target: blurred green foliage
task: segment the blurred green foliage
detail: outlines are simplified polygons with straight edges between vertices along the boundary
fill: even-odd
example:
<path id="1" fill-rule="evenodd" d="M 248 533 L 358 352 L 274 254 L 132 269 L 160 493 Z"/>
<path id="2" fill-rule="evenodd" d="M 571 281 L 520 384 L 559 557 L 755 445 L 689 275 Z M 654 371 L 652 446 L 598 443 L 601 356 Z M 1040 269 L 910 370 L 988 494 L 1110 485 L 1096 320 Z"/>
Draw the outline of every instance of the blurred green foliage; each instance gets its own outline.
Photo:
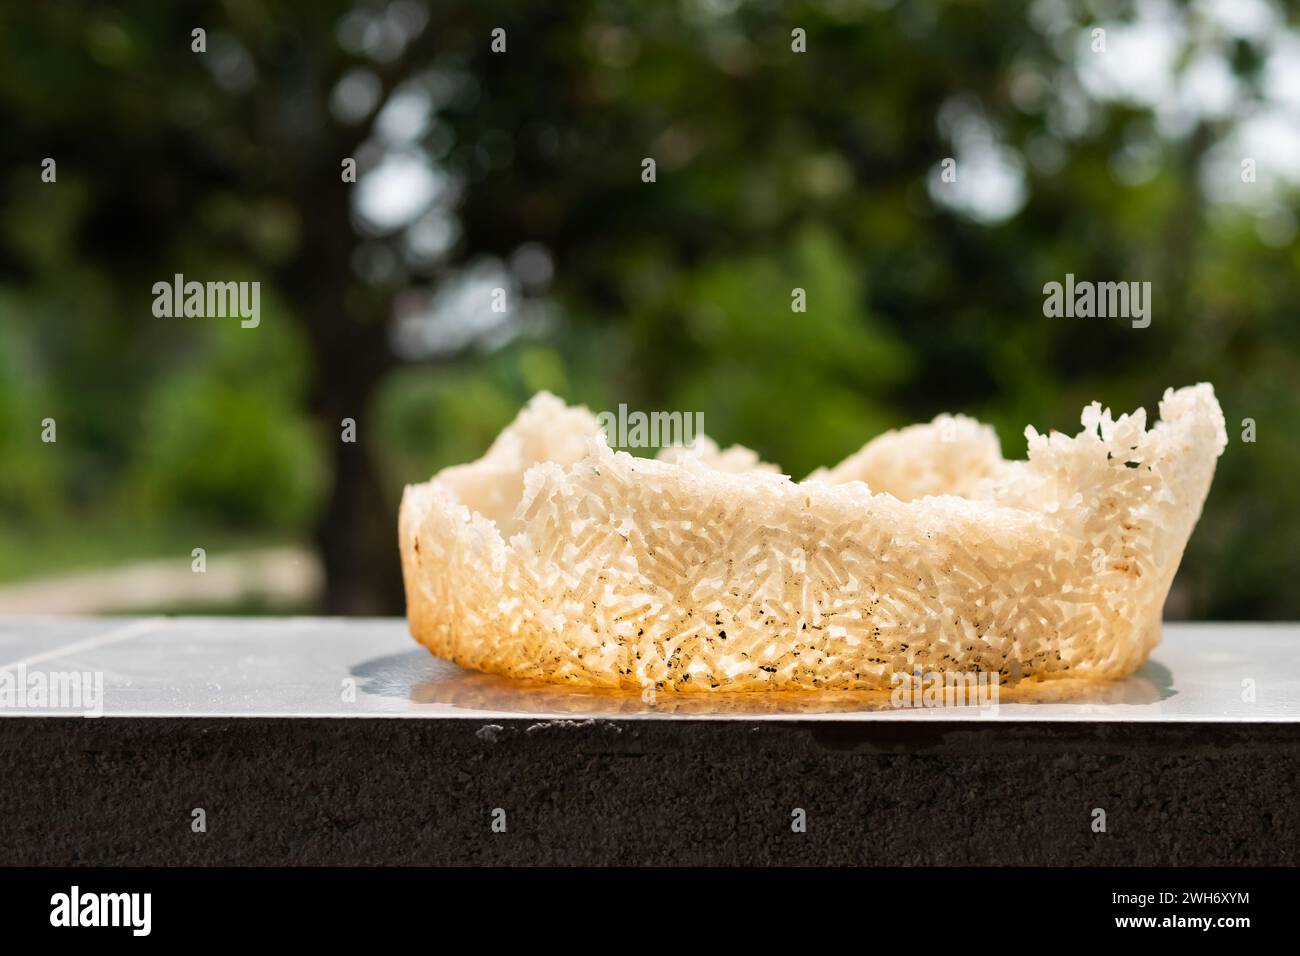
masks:
<path id="1" fill-rule="evenodd" d="M 1080 50 L 1096 23 L 1125 24 L 1138 15 L 1132 3 L 797 2 L 344 3 L 16 6 L 0 13 L 0 576 L 33 570 L 4 557 L 80 526 L 110 535 L 125 527 L 187 555 L 192 529 L 315 540 L 325 556 L 332 596 L 378 577 L 366 600 L 329 602 L 335 609 L 401 610 L 391 595 L 393 517 L 402 484 L 478 455 L 538 388 L 590 406 L 701 411 L 713 438 L 749 445 L 797 477 L 849 454 L 878 431 L 953 410 L 994 422 L 1009 456 L 1024 455 L 1023 426 L 1074 430 L 1084 403 L 1154 410 L 1164 387 L 1212 380 L 1225 408 L 1231 441 L 1170 602 L 1174 617 L 1297 618 L 1300 526 L 1300 363 L 1294 181 L 1275 183 L 1268 207 L 1221 201 L 1236 185 L 1236 159 L 1216 180 L 1211 160 L 1268 97 L 1265 68 L 1273 36 L 1294 36 L 1293 11 L 1271 6 L 1279 28 L 1257 38 L 1226 35 L 1195 8 L 1174 8 L 1184 27 L 1171 76 L 1208 50 L 1226 62 L 1240 97 L 1234 108 L 1171 125 L 1156 104 L 1093 95 L 1080 82 Z M 411 310 L 410 295 L 446 291 L 483 262 L 501 269 L 518 302 L 510 328 L 425 352 L 393 354 L 391 313 Z M 969 171 L 960 118 L 976 118 L 1016 160 L 1024 204 L 995 216 L 945 201 L 935 168 L 948 155 Z M 176 273 L 264 282 L 261 327 L 150 316 L 150 284 Z M 1156 296 L 1151 328 L 1135 331 L 1125 321 L 1044 319 L 1041 286 L 1070 274 L 1093 280 L 1152 281 Z M 411 155 L 458 187 L 399 226 L 370 223 L 351 195 L 396 154 Z M 352 119 L 338 114 L 343 77 L 388 99 L 414 91 L 424 114 L 409 132 L 378 129 L 376 104 Z M 411 236 L 431 222 L 452 231 L 435 253 L 413 254 Z M 535 245 L 546 249 L 554 275 L 530 278 L 514 257 Z M 355 452 L 337 442 L 340 414 L 355 416 L 363 440 Z M 362 184 L 339 183 L 339 157 L 359 156 Z M 41 157 L 59 156 L 58 186 L 39 183 Z M 44 416 L 60 420 L 57 447 L 38 442 Z M 100 549 L 67 548 L 67 565 L 100 560 Z M 190 53 L 190 29 L 207 26 L 209 53 Z M 506 27 L 509 53 L 491 54 L 489 32 Z M 791 53 L 791 28 L 807 31 L 807 54 Z M 793 288 L 807 290 L 807 312 L 790 311 Z M 640 179 L 645 156 L 657 158 L 657 182 Z M 1258 422 L 1254 444 L 1240 442 L 1244 418 Z M 382 45 L 388 28 L 409 33 L 392 49 Z"/>

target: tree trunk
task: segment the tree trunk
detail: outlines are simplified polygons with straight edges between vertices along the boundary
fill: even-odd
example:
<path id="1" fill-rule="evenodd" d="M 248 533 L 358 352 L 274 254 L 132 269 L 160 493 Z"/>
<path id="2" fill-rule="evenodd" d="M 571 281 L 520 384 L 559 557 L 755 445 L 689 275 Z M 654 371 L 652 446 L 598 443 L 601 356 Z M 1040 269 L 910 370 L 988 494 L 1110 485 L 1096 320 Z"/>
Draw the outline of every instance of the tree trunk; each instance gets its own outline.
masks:
<path id="1" fill-rule="evenodd" d="M 324 601 L 326 613 L 348 615 L 403 614 L 404 603 L 397 538 L 396 505 L 388 500 L 366 436 L 368 421 L 355 411 L 349 414 L 331 398 L 322 414 L 322 425 L 330 442 L 333 477 L 331 490 L 315 531 L 315 540 L 324 566 L 326 586 Z M 353 443 L 341 441 L 341 419 L 349 417 L 357 419 L 357 441 Z"/>
<path id="2" fill-rule="evenodd" d="M 331 488 L 313 534 L 325 571 L 324 608 L 329 613 L 351 615 L 400 614 L 405 610 L 397 538 L 397 502 L 386 495 L 374 448 L 375 424 L 366 417 L 375 388 L 395 362 L 387 342 L 389 299 L 380 296 L 367 302 L 350 295 L 353 236 L 348 217 L 348 198 L 331 169 L 298 206 L 303 216 L 303 243 L 294 260 L 283 270 L 282 282 L 301 321 L 313 356 L 312 408 L 330 453 Z M 355 441 L 343 441 L 343 419 L 355 420 Z"/>

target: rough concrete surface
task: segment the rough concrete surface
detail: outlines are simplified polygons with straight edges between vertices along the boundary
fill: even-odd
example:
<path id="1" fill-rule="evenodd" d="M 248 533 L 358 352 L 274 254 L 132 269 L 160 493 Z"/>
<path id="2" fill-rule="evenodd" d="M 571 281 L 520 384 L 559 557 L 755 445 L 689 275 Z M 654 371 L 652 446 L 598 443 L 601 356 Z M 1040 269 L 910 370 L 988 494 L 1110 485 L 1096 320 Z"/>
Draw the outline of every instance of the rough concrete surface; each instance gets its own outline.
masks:
<path id="1" fill-rule="evenodd" d="M 0 719 L 0 865 L 406 864 L 813 864 L 1282 865 L 1300 862 L 1300 804 L 1293 793 L 1300 774 L 1300 729 L 1293 725 L 1008 724 L 991 725 L 643 720 L 410 720 L 299 718 L 36 718 Z M 807 832 L 791 832 L 796 807 L 806 811 Z M 196 807 L 206 814 L 206 833 L 192 830 Z M 1106 832 L 1093 832 L 1096 807 L 1105 811 Z M 505 833 L 492 832 L 496 808 L 504 809 Z"/>

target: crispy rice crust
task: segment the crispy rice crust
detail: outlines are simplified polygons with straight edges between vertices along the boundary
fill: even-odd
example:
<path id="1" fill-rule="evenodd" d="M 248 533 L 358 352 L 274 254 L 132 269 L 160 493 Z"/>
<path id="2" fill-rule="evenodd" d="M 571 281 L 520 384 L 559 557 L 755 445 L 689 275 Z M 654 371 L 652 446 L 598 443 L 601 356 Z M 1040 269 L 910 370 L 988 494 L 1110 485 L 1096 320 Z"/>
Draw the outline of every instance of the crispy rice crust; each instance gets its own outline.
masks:
<path id="1" fill-rule="evenodd" d="M 1003 461 L 993 429 L 958 415 L 879 436 L 840 465 L 795 483 L 739 447 L 722 452 L 707 439 L 649 460 L 610 450 L 594 415 L 545 393 L 537 394 L 478 462 L 445 469 L 428 482 L 406 487 L 400 508 L 399 537 L 411 632 L 429 651 L 467 667 L 499 675 L 587 687 L 689 692 L 888 688 L 894 672 L 998 672 L 1004 680 L 1121 677 L 1136 671 L 1160 638 L 1162 606 L 1227 441 L 1223 416 L 1209 383 L 1164 393 L 1160 422 L 1148 430 L 1144 409 L 1114 419 L 1095 402 L 1083 410 L 1079 435 L 1042 435 L 1027 427 L 1028 461 Z"/>

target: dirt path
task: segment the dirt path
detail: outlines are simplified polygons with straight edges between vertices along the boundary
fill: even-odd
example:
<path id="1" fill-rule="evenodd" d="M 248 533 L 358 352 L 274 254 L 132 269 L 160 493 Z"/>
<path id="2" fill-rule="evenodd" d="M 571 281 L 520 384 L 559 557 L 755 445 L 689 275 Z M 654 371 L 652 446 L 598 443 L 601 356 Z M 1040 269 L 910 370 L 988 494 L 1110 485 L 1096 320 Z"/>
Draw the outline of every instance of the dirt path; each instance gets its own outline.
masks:
<path id="1" fill-rule="evenodd" d="M 301 607 L 318 599 L 324 581 L 318 558 L 310 551 L 300 548 L 274 548 L 208 556 L 205 572 L 192 571 L 190 558 L 142 562 L 105 570 L 88 571 L 0 586 L 0 614 L 90 614 L 180 608 L 190 604 L 208 607 L 257 601 L 272 606 Z"/>

